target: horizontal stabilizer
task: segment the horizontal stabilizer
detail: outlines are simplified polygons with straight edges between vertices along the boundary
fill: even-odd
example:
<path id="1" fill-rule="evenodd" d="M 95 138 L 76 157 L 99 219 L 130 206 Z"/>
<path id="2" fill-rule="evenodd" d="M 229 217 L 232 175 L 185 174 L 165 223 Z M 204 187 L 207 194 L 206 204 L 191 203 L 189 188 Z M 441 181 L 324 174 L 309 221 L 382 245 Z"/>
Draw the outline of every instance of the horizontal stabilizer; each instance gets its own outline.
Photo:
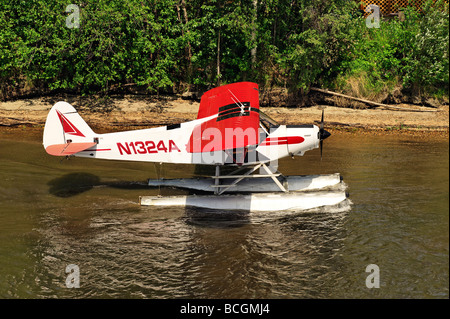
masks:
<path id="1" fill-rule="evenodd" d="M 93 146 L 97 145 L 97 143 L 91 142 L 89 143 L 74 143 L 58 144 L 54 144 L 49 146 L 45 149 L 48 154 L 56 156 L 65 156 L 74 154 L 85 150 L 88 149 Z"/>

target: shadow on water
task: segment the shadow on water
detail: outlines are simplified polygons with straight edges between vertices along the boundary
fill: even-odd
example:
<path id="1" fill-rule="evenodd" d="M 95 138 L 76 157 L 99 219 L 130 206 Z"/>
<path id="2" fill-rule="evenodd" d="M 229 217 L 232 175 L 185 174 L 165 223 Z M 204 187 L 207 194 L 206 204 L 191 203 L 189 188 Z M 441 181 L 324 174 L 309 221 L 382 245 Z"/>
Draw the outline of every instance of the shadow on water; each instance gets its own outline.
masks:
<path id="1" fill-rule="evenodd" d="M 81 172 L 77 172 L 75 173 L 70 173 L 52 180 L 48 182 L 49 187 L 49 193 L 55 196 L 65 198 L 75 196 L 90 190 L 93 188 L 102 186 L 123 189 L 148 189 L 146 182 L 131 182 L 127 181 L 111 182 L 102 182 L 98 176 L 89 173 Z"/>
<path id="2" fill-rule="evenodd" d="M 71 173 L 58 178 L 52 180 L 48 182 L 49 187 L 49 193 L 55 196 L 65 198 L 74 196 L 89 190 L 100 183 L 100 178 L 95 175 L 87 173 Z"/>
<path id="3" fill-rule="evenodd" d="M 125 190 L 137 190 L 141 189 L 146 191 L 159 189 L 158 194 L 162 196 L 167 196 L 180 195 L 180 192 L 185 195 L 210 195 L 210 193 L 196 190 L 182 190 L 171 187 L 150 187 L 147 182 L 125 181 L 119 181 L 107 182 L 103 181 L 96 175 L 84 172 L 74 172 L 54 179 L 48 182 L 49 188 L 49 193 L 55 196 L 63 198 L 67 198 L 75 196 L 91 190 L 96 187 L 107 187 Z M 256 222 L 274 218 L 281 218 L 298 214 L 302 210 L 291 212 L 264 212 L 260 213 L 250 212 L 250 205 L 248 209 L 234 210 L 228 210 L 220 209 L 195 207 L 187 205 L 186 207 L 180 208 L 185 211 L 182 218 L 187 225 L 205 228 L 218 228 L 222 229 L 233 228 L 238 228 Z"/>
<path id="4" fill-rule="evenodd" d="M 235 211 L 226 211 L 215 209 L 208 209 L 204 208 L 192 207 L 186 206 L 185 211 L 184 218 L 186 223 L 189 225 L 207 228 L 234 228 L 241 227 L 251 222 L 250 217 L 250 211 L 243 210 Z"/>
<path id="5" fill-rule="evenodd" d="M 144 182 L 127 181 L 113 182 L 107 182 L 101 181 L 99 177 L 91 173 L 79 172 L 64 175 L 48 182 L 49 188 L 49 193 L 55 196 L 63 198 L 72 197 L 91 190 L 95 187 L 109 187 L 127 190 L 136 189 L 158 189 L 158 187 L 150 187 Z M 186 206 L 185 209 L 184 219 L 187 224 L 201 227 L 214 228 L 222 228 L 239 227 L 244 225 L 250 223 L 250 212 L 245 210 L 237 211 L 228 211 L 212 209 L 206 209 Z M 174 190 L 170 187 L 160 187 L 160 194 L 174 195 Z M 203 192 L 188 191 L 187 193 L 191 195 L 196 194 L 198 195 Z"/>

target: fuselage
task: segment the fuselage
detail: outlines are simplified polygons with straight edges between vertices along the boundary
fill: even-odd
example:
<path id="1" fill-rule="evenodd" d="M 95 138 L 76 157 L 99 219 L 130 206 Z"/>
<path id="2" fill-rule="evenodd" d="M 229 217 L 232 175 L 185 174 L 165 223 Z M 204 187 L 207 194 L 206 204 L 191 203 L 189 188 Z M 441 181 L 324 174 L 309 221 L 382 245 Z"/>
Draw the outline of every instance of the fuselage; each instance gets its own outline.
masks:
<path id="1" fill-rule="evenodd" d="M 302 155 L 307 151 L 318 147 L 330 134 L 323 129 L 323 111 L 320 128 L 314 125 L 280 125 L 263 112 L 259 107 L 258 88 L 257 83 L 239 82 L 218 87 L 205 92 L 202 96 L 196 120 L 183 123 L 147 129 L 101 134 L 95 133 L 70 104 L 63 101 L 57 102 L 50 110 L 45 123 L 43 138 L 43 146 L 48 154 L 56 156 L 75 156 L 102 159 L 183 164 L 230 165 L 253 165 L 261 163 L 273 162 L 287 156 Z"/>
<path id="2" fill-rule="evenodd" d="M 191 152 L 188 147 L 189 141 L 194 128 L 215 116 L 173 125 L 147 129 L 103 134 L 96 134 L 94 141 L 98 142 L 95 146 L 75 154 L 75 156 L 102 159 L 119 160 L 189 164 L 224 165 L 228 164 L 251 165 L 256 163 L 273 161 L 287 156 L 302 155 L 307 151 L 318 147 L 319 143 L 318 133 L 320 129 L 314 125 L 284 125 L 272 126 L 267 130 L 261 126 L 256 132 L 238 130 L 227 132 L 226 136 L 217 136 L 221 132 L 210 131 L 200 137 L 206 143 L 202 152 Z M 259 134 L 259 144 L 250 146 L 244 149 L 222 150 L 215 150 L 218 141 L 228 138 L 234 139 L 241 138 L 243 134 Z"/>

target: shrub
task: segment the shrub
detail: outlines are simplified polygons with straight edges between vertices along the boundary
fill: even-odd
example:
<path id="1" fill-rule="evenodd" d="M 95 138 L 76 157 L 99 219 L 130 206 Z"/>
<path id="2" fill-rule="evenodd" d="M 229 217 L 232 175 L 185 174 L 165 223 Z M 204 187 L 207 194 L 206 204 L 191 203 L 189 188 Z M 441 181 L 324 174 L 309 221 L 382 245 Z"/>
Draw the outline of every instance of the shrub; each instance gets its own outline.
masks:
<path id="1" fill-rule="evenodd" d="M 85 0 L 79 5 L 81 12 L 80 28 L 69 29 L 66 25 L 66 0 L 1 0 L 0 8 L 0 97 L 9 97 L 27 90 L 42 93 L 64 90 L 81 93 L 107 93 L 112 89 L 135 86 L 148 92 L 181 90 L 187 87 L 200 91 L 221 84 L 245 80 L 259 82 L 262 87 L 281 86 L 306 92 L 311 85 L 326 86 L 334 85 L 339 90 L 358 90 L 359 94 L 379 97 L 398 85 L 420 92 L 437 92 L 448 96 L 448 42 L 449 38 L 448 5 L 441 0 L 427 2 L 420 13 L 411 8 L 405 8 L 406 21 L 382 21 L 380 29 L 368 29 L 363 18 L 355 14 L 357 2 L 345 0 L 273 0 L 269 1 L 255 0 L 212 1 L 189 0 Z"/>
<path id="2" fill-rule="evenodd" d="M 360 37 L 355 39 L 353 48 L 343 60 L 340 66 L 341 71 L 334 82 L 335 87 L 353 94 L 358 94 L 352 88 L 351 82 L 357 79 L 364 79 L 365 88 L 358 92 L 366 92 L 363 96 L 380 100 L 395 88 L 400 87 L 414 93 L 431 93 L 437 90 L 448 92 L 449 75 L 448 42 L 449 38 L 448 17 L 448 5 L 441 1 L 426 1 L 421 12 L 412 7 L 404 8 L 405 20 L 400 22 L 398 19 L 382 20 L 379 28 L 366 28 L 364 21 L 356 21 L 354 27 L 359 30 Z"/>

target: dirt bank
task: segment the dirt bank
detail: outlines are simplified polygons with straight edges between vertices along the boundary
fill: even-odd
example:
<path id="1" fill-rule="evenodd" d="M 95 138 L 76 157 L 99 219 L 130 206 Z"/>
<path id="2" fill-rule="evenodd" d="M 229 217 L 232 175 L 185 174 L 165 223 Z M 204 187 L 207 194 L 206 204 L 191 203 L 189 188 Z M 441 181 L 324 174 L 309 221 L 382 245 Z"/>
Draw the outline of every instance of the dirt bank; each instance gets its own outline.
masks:
<path id="1" fill-rule="evenodd" d="M 43 127 L 49 109 L 59 100 L 64 100 L 72 104 L 92 127 L 101 132 L 117 131 L 124 129 L 151 127 L 188 121 L 196 118 L 199 106 L 199 102 L 195 100 L 186 100 L 181 98 L 171 97 L 125 96 L 112 97 L 102 101 L 94 98 L 83 98 L 75 96 L 61 96 L 59 97 L 43 97 L 4 102 L 0 102 L 0 127 L 21 127 L 26 126 Z M 380 108 L 356 109 L 322 105 L 299 108 L 275 107 L 260 107 L 263 111 L 281 124 L 298 124 L 319 123 L 323 108 L 325 112 L 326 128 L 339 130 L 356 131 L 397 132 L 444 134 L 448 136 L 449 128 L 449 105 L 442 105 L 435 109 L 427 108 L 433 112 L 395 111 Z M 411 109 L 424 109 L 414 105 L 395 105 Z M 95 112 L 89 111 L 94 108 Z"/>

